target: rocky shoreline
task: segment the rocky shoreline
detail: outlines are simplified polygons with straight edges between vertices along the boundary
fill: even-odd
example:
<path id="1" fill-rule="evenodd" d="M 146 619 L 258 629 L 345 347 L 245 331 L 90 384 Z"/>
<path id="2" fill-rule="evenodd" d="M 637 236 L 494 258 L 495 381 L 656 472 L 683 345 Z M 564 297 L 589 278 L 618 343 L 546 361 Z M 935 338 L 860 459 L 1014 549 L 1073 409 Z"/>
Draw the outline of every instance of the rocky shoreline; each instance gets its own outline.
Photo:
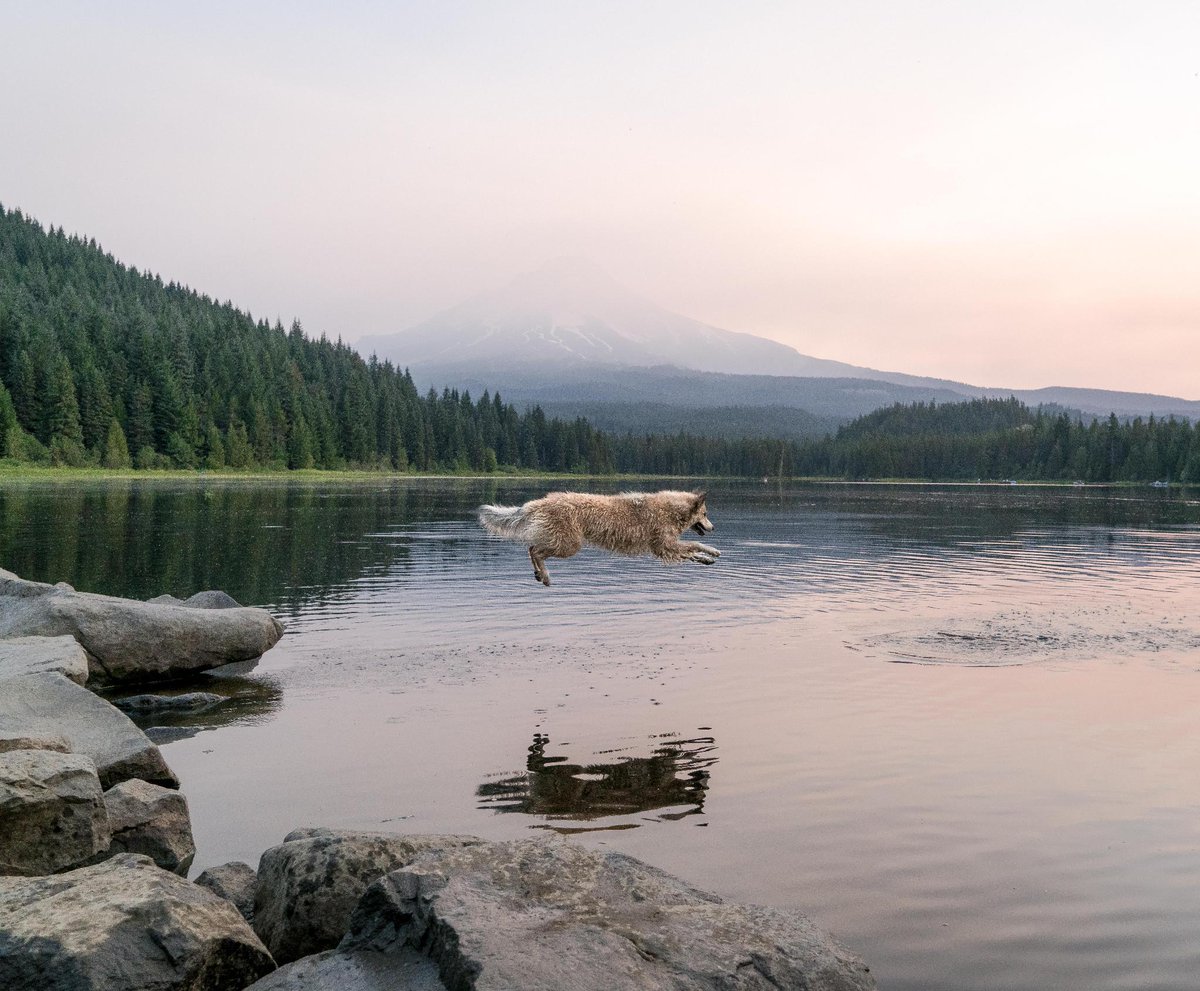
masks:
<path id="1" fill-rule="evenodd" d="M 226 864 L 185 880 L 195 852 L 186 800 L 158 748 L 125 713 L 84 686 L 150 684 L 260 656 L 282 636 L 282 625 L 263 610 L 242 607 L 220 591 L 137 603 L 28 581 L 0 570 L 0 988 L 24 991 L 242 991 L 445 991 L 665 989 L 808 989 L 812 991 L 864 991 L 876 986 L 867 966 L 798 913 L 726 902 L 633 858 L 590 850 L 562 838 L 491 843 L 472 836 L 398 835 L 313 828 L 297 829 L 262 855 L 259 865 Z M 120 703 L 129 712 L 207 710 L 225 701 L 213 693 L 131 696 Z"/>

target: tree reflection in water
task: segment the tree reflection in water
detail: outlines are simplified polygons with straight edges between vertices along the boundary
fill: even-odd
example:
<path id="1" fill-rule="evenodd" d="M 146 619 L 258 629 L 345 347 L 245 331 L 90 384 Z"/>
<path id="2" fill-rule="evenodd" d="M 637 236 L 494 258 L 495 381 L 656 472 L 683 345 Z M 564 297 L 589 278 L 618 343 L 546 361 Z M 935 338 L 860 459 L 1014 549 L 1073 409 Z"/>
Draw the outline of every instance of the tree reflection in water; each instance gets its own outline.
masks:
<path id="1" fill-rule="evenodd" d="M 655 747 L 649 756 L 622 756 L 610 761 L 585 764 L 569 763 L 567 756 L 546 756 L 550 736 L 538 733 L 529 748 L 525 772 L 480 784 L 476 793 L 481 801 L 479 808 L 500 813 L 521 813 L 551 820 L 591 821 L 661 810 L 654 820 L 675 821 L 702 814 L 712 766 L 717 762 L 714 737 L 683 739 L 671 735 L 654 738 Z M 619 822 L 581 827 L 546 825 L 540 827 L 566 833 L 603 829 L 636 828 L 637 822 Z"/>

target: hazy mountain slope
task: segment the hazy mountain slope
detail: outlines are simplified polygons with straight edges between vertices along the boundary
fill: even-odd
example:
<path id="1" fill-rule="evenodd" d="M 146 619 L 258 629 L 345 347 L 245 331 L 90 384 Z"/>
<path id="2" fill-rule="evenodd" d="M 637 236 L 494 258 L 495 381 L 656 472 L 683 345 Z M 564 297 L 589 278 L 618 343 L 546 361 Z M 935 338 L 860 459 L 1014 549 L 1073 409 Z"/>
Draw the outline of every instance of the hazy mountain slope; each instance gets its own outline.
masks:
<path id="1" fill-rule="evenodd" d="M 591 264 L 567 258 L 520 277 L 497 291 L 482 294 L 398 334 L 363 339 L 357 347 L 364 354 L 374 353 L 412 368 L 542 368 L 553 371 L 596 364 L 647 366 L 669 364 L 697 370 L 739 374 L 781 374 L 807 376 L 856 375 L 855 367 L 802 355 L 793 348 L 757 336 L 720 329 L 664 309 L 628 291 Z"/>

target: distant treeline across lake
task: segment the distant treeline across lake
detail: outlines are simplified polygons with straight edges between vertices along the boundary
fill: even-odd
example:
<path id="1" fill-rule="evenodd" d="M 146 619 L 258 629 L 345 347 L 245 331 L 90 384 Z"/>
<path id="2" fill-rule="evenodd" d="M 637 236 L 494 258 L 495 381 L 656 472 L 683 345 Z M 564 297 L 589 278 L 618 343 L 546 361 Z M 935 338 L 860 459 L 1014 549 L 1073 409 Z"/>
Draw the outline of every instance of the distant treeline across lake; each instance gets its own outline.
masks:
<path id="1" fill-rule="evenodd" d="M 951 479 L 1015 477 L 1098 481 L 1200 480 L 1200 431 L 1175 420 L 1092 423 L 1031 411 L 1015 400 L 898 407 L 861 417 L 826 439 L 802 444 L 763 437 L 709 438 L 702 428 L 674 434 L 607 434 L 585 420 L 548 418 L 539 407 L 522 410 L 485 391 L 477 400 L 464 390 L 419 393 L 406 369 L 362 356 L 340 341 L 310 340 L 296 322 L 288 330 L 186 288 L 121 264 L 96 244 L 0 207 L 0 456 L 21 463 L 118 468 L 296 469 L 493 472 L 505 469 L 554 472 L 730 476 L 790 475 Z"/>

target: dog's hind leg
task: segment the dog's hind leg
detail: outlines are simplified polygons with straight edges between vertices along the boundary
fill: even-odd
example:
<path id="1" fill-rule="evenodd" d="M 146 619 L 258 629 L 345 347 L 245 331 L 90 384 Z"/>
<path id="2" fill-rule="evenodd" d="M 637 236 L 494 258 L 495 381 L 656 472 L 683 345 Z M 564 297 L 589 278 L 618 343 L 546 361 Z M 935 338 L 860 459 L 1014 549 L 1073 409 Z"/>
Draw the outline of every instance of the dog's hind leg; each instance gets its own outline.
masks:
<path id="1" fill-rule="evenodd" d="M 541 583 L 545 586 L 549 587 L 550 583 L 550 579 L 547 571 L 545 567 L 545 562 L 546 550 L 530 546 L 528 549 L 529 555 L 533 568 L 535 580 Z"/>

